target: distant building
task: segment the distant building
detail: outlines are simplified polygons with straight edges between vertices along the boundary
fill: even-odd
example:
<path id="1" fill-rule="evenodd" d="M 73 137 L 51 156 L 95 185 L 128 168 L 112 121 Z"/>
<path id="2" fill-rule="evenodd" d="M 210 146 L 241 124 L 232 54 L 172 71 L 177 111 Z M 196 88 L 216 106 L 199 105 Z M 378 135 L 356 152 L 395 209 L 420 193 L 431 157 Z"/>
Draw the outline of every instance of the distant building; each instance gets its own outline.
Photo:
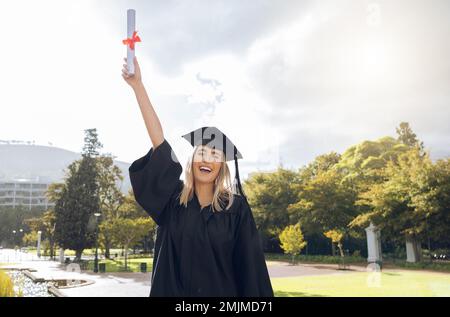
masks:
<path id="1" fill-rule="evenodd" d="M 46 208 L 54 206 L 54 203 L 50 203 L 46 197 L 45 193 L 50 183 L 37 180 L 35 181 L 28 179 L 15 179 L 17 180 L 5 181 L 0 181 L 0 206 L 16 207 L 20 205 L 27 207 L 31 210 L 33 208 Z"/>

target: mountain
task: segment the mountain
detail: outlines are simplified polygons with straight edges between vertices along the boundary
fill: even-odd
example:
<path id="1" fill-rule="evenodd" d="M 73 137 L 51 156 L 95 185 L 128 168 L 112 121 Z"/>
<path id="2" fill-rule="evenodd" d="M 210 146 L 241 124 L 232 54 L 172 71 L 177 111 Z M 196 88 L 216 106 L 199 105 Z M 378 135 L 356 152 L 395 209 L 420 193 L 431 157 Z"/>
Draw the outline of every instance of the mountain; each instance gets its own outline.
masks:
<path id="1" fill-rule="evenodd" d="M 74 161 L 81 158 L 81 154 L 67 150 L 55 147 L 38 145 L 12 144 L 0 144 L 0 181 L 6 181 L 21 178 L 31 179 L 35 181 L 52 182 L 62 182 L 65 175 L 65 169 Z M 131 164 L 119 161 L 113 161 L 122 171 L 124 178 L 121 191 L 126 194 L 131 187 L 129 179 L 128 168 Z"/>

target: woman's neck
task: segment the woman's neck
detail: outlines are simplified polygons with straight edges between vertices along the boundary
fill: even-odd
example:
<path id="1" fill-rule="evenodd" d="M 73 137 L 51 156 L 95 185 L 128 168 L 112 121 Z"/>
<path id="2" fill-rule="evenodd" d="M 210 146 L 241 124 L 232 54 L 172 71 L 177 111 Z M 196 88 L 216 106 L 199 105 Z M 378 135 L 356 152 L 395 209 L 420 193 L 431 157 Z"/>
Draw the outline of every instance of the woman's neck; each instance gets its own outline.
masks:
<path id="1" fill-rule="evenodd" d="M 214 193 L 214 189 L 213 184 L 209 183 L 196 183 L 194 189 L 199 202 L 202 208 L 211 204 L 213 199 Z"/>

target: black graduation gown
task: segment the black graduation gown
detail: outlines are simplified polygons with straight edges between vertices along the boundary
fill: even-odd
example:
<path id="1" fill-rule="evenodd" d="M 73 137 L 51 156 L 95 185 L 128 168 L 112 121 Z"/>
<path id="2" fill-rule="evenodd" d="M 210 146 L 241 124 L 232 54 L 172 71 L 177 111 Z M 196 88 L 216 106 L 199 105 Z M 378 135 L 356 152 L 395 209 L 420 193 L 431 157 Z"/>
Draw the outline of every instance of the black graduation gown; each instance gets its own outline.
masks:
<path id="1" fill-rule="evenodd" d="M 136 200 L 153 219 L 157 225 L 157 234 L 153 264 L 150 296 L 194 296 L 207 297 L 211 296 L 224 297 L 270 297 L 274 296 L 257 229 L 250 207 L 244 197 L 234 193 L 234 202 L 230 209 L 217 212 L 213 212 L 210 205 L 202 209 L 196 195 L 189 202 L 187 208 L 179 204 L 179 194 L 183 187 L 183 182 L 180 178 L 182 168 L 168 142 L 166 140 L 154 150 L 152 147 L 147 154 L 133 162 L 129 169 L 130 178 Z"/>

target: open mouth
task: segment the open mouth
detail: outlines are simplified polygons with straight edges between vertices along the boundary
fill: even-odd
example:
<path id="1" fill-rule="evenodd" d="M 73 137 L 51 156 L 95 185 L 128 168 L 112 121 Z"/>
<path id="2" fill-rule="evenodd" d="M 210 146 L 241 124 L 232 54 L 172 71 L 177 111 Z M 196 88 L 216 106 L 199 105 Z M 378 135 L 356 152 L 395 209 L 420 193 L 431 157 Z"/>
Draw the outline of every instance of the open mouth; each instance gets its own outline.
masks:
<path id="1" fill-rule="evenodd" d="M 199 166 L 200 172 L 205 173 L 211 173 L 212 171 L 212 169 L 206 166 L 200 166 L 200 168 Z"/>

